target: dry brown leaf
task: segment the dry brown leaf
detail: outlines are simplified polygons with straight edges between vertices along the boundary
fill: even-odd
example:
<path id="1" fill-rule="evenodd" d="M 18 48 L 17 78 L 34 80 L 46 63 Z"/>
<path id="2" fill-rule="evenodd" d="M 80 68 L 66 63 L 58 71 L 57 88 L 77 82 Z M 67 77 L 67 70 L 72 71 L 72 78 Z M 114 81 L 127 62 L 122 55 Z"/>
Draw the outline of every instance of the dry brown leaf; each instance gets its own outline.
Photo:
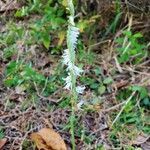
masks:
<path id="1" fill-rule="evenodd" d="M 41 149 L 46 150 L 50 150 L 52 149 L 48 147 L 40 135 L 37 134 L 39 133 L 33 133 L 31 134 L 31 138 L 35 143 L 36 145 L 39 150 Z"/>
<path id="2" fill-rule="evenodd" d="M 150 137 L 146 135 L 140 135 L 133 141 L 133 145 L 139 145 L 145 143 Z"/>
<path id="3" fill-rule="evenodd" d="M 142 144 L 141 145 L 142 150 L 150 150 L 150 140 Z"/>
<path id="4" fill-rule="evenodd" d="M 44 128 L 42 129 L 38 132 L 34 133 L 31 134 L 31 138 L 35 143 L 38 149 L 41 150 L 39 149 L 48 150 L 67 150 L 66 146 L 64 141 L 59 134 L 52 129 L 48 128 Z"/>
<path id="5" fill-rule="evenodd" d="M 7 140 L 5 137 L 4 139 L 0 139 L 0 149 L 6 144 Z"/>
<path id="6" fill-rule="evenodd" d="M 140 135 L 133 141 L 132 145 L 136 145 L 141 147 L 142 149 L 143 150 L 150 150 L 150 136 L 146 135 L 142 135 L 144 134 Z"/>
<path id="7" fill-rule="evenodd" d="M 63 139 L 62 140 L 61 136 L 52 129 L 48 128 L 45 128 L 41 129 L 38 133 L 44 140 L 48 146 L 52 147 L 52 149 L 59 150 L 67 150 L 66 147 L 66 146 Z"/>

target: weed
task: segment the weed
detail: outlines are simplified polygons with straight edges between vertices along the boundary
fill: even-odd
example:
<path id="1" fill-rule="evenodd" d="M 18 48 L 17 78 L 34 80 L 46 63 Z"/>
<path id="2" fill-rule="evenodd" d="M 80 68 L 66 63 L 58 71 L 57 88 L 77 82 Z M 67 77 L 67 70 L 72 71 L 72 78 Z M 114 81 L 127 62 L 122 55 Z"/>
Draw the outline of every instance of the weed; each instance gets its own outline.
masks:
<path id="1" fill-rule="evenodd" d="M 45 81 L 45 77 L 42 75 L 38 73 L 34 70 L 33 69 L 29 63 L 29 65 L 25 65 L 23 62 L 19 61 L 20 62 L 13 61 L 9 63 L 6 69 L 6 75 L 7 77 L 5 81 L 5 85 L 10 87 L 12 86 L 16 86 L 26 82 L 26 86 L 29 86 L 29 82 L 33 83 L 34 82 L 39 83 L 39 84 Z M 27 83 L 28 81 L 28 85 Z"/>
<path id="2" fill-rule="evenodd" d="M 82 41 L 80 39 L 77 46 L 78 51 L 77 54 L 77 55 L 79 62 L 84 63 L 88 65 L 88 64 L 91 65 L 94 63 L 94 60 L 96 56 L 94 55 L 96 54 L 91 51 L 92 50 L 86 51 L 86 49 Z"/>
<path id="3" fill-rule="evenodd" d="M 101 146 L 97 146 L 96 150 L 105 150 L 104 146 L 102 144 Z"/>
<path id="4" fill-rule="evenodd" d="M 106 76 L 104 75 L 102 70 L 101 68 L 97 66 L 93 66 L 93 67 L 89 73 L 89 75 L 86 75 L 80 78 L 80 80 L 85 86 L 86 84 L 86 87 L 92 90 L 93 92 L 94 90 L 94 93 L 100 96 L 104 94 L 104 93 L 108 91 L 109 93 L 109 87 L 113 82 L 113 81 L 112 77 Z"/>
<path id="5" fill-rule="evenodd" d="M 5 71 L 6 77 L 4 81 L 4 85 L 8 87 L 13 87 L 19 92 L 25 92 L 29 93 L 32 92 L 31 98 L 28 94 L 28 100 L 23 102 L 22 107 L 24 108 L 28 107 L 30 103 L 29 99 L 32 100 L 32 101 L 34 105 L 36 104 L 35 99 L 37 99 L 37 97 L 35 97 L 34 93 L 41 92 L 37 94 L 42 94 L 43 96 L 48 97 L 50 93 L 52 93 L 51 94 L 57 90 L 59 82 L 61 81 L 56 78 L 53 78 L 53 76 L 47 78 L 36 70 L 34 69 L 33 68 L 31 64 L 25 64 L 25 63 L 20 61 L 16 62 L 17 61 L 11 61 L 7 66 Z M 44 86 L 44 90 L 43 88 Z"/>
<path id="6" fill-rule="evenodd" d="M 64 38 L 65 32 L 62 32 L 62 30 L 61 26 L 64 25 L 65 25 L 66 20 L 61 17 L 65 14 L 65 10 L 61 3 L 57 3 L 58 5 L 58 6 L 50 0 L 47 3 L 38 0 L 32 1 L 30 1 L 27 6 L 22 8 L 16 12 L 15 16 L 18 17 L 22 17 L 27 16 L 32 13 L 38 13 L 42 16 L 34 22 L 29 25 L 29 31 L 31 35 L 32 41 L 32 45 L 33 43 L 40 44 L 44 45 L 45 48 L 49 50 L 51 48 L 49 47 L 53 48 L 51 50 L 52 53 L 57 53 L 58 50 L 60 50 L 60 47 Z M 54 40 L 53 36 L 56 36 L 52 34 L 53 31 L 57 31 L 58 35 L 57 36 L 55 39 L 57 39 L 58 43 L 53 47 L 50 46 L 52 40 Z M 59 33 L 63 33 L 63 37 L 62 34 Z M 59 29 L 60 32 L 58 32 Z M 58 8 L 59 6 L 59 10 Z"/>
<path id="7" fill-rule="evenodd" d="M 140 101 L 143 101 L 144 97 L 145 98 L 150 100 L 149 95 L 148 97 L 147 89 L 143 87 L 139 86 L 133 86 L 126 89 L 118 92 L 117 98 L 119 101 L 123 101 L 127 99 L 128 99 L 128 95 L 131 95 L 132 92 L 136 92 L 135 96 L 127 103 L 119 117 L 117 121 L 118 122 L 115 122 L 113 129 L 110 135 L 110 139 L 115 147 L 120 147 L 120 146 L 123 142 L 124 141 L 122 137 L 119 137 L 124 135 L 122 134 L 126 134 L 123 136 L 127 138 L 125 139 L 131 139 L 135 137 L 139 132 L 143 132 L 149 135 L 150 131 L 148 126 L 149 122 L 148 115 L 146 112 L 149 110 L 145 106 L 141 105 Z M 115 111 L 113 115 L 117 113 Z M 130 149 L 128 146 L 127 149 Z M 125 147 L 124 145 L 123 147 Z"/>
<path id="8" fill-rule="evenodd" d="M 26 150 L 30 148 L 34 150 L 36 149 L 34 144 L 32 143 L 30 143 L 32 142 L 25 139 L 22 145 L 22 150 Z"/>
<path id="9" fill-rule="evenodd" d="M 15 55 L 17 54 L 16 47 L 16 45 L 12 45 L 3 49 L 3 57 L 4 61 L 7 61 Z"/>
<path id="10" fill-rule="evenodd" d="M 68 108 L 68 105 L 70 108 L 70 97 L 68 97 L 64 98 L 59 104 L 59 107 L 62 108 Z"/>
<path id="11" fill-rule="evenodd" d="M 118 55 L 118 59 L 120 63 L 125 63 L 129 61 L 130 61 L 134 64 L 136 64 L 140 63 L 143 59 L 143 58 L 147 56 L 146 45 L 147 44 L 142 44 L 139 42 L 144 40 L 142 34 L 140 33 L 139 32 L 134 34 L 130 31 L 126 31 L 128 30 L 124 31 L 123 32 L 123 37 L 119 37 L 116 41 L 118 44 L 118 49 L 117 47 Z M 127 37 L 127 40 L 125 40 L 126 38 L 124 37 Z"/>
<path id="12" fill-rule="evenodd" d="M 119 0 L 115 0 L 115 15 L 114 19 L 110 22 L 110 25 L 107 29 L 102 39 L 104 39 L 107 35 L 111 33 L 115 33 L 116 31 L 122 16 L 121 7 L 121 1 Z"/>

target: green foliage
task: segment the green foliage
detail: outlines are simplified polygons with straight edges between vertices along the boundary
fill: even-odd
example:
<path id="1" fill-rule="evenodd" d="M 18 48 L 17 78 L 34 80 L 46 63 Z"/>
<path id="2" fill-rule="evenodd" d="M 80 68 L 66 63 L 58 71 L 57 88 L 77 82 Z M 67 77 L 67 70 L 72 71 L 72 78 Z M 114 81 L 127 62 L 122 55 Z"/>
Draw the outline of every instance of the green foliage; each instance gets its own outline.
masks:
<path id="1" fill-rule="evenodd" d="M 22 146 L 22 150 L 26 150 L 30 148 L 34 150 L 36 149 L 35 145 L 30 141 L 25 139 L 23 142 Z"/>
<path id="2" fill-rule="evenodd" d="M 28 65 L 20 61 L 19 62 L 13 61 L 9 63 L 6 69 L 6 78 L 4 82 L 5 86 L 11 87 L 15 87 L 18 86 L 24 90 L 24 91 L 26 90 L 31 91 L 29 90 L 35 89 L 34 84 L 35 82 L 39 88 L 43 88 L 47 79 L 40 73 L 34 69 L 33 69 L 31 64 L 28 64 Z M 48 83 L 43 93 L 45 95 L 43 96 L 48 96 L 49 94 L 53 92 L 57 89 L 57 85 L 55 79 L 53 77 L 49 77 L 51 78 L 48 78 Z M 58 80 L 57 82 L 59 82 Z"/>
<path id="3" fill-rule="evenodd" d="M 21 17 L 28 16 L 34 13 L 43 14 L 44 14 L 46 9 L 47 11 L 50 6 L 53 7 L 57 7 L 61 6 L 61 9 L 58 11 L 64 11 L 64 6 L 63 8 L 62 2 L 61 2 L 58 0 L 59 1 L 47 0 L 48 1 L 42 0 L 43 1 L 39 0 L 27 0 L 26 2 L 26 6 L 24 6 L 20 9 L 16 11 L 15 16 L 17 17 Z"/>
<path id="4" fill-rule="evenodd" d="M 66 97 L 66 98 L 62 100 L 59 104 L 59 107 L 62 108 L 68 108 L 69 107 L 70 109 L 70 97 Z"/>
<path id="5" fill-rule="evenodd" d="M 22 21 L 19 25 L 13 22 L 16 22 L 13 20 L 8 23 L 7 24 L 6 29 L 7 29 L 4 33 L 0 33 L 0 47 L 2 46 L 11 49 L 10 52 L 13 49 L 17 49 L 17 41 L 22 41 L 23 45 L 27 45 L 28 46 L 36 44 L 37 45 L 43 45 L 46 49 L 51 51 L 53 53 L 59 53 L 62 48 L 63 42 L 65 37 L 66 21 L 67 23 L 65 16 L 66 15 L 65 11 L 65 7 L 63 6 L 61 1 L 54 1 L 56 2 L 50 0 L 48 1 L 40 1 L 38 0 L 30 1 L 26 2 L 26 6 L 23 7 L 15 13 L 15 17 L 21 19 L 19 18 L 24 18 L 24 20 L 27 16 L 28 22 L 27 24 L 22 24 Z M 33 15 L 37 14 L 38 16 L 36 19 L 36 15 L 33 20 L 31 16 L 33 13 Z M 51 42 L 55 42 L 55 46 L 53 43 L 51 46 Z"/>
<path id="6" fill-rule="evenodd" d="M 134 64 L 140 63 L 141 62 L 143 57 L 147 56 L 146 48 L 146 44 L 143 44 L 139 42 L 144 40 L 142 34 L 140 33 L 139 32 L 134 34 L 130 31 L 126 31 L 128 30 L 124 31 L 123 32 L 123 36 L 118 38 L 116 41 L 118 44 L 117 50 L 118 52 L 118 59 L 120 63 L 124 63 L 130 61 Z"/>
<path id="7" fill-rule="evenodd" d="M 95 56 L 96 57 L 94 52 L 90 51 L 87 52 L 85 47 L 82 41 L 80 40 L 78 41 L 77 50 L 78 48 L 77 54 L 78 60 L 82 63 L 88 64 L 91 65 L 94 63 Z"/>
<path id="8" fill-rule="evenodd" d="M 12 46 L 7 47 L 3 49 L 3 59 L 7 61 L 17 54 L 16 47 L 16 45 L 12 45 Z"/>
<path id="9" fill-rule="evenodd" d="M 142 99 L 148 97 L 148 90 L 144 87 L 136 85 L 132 86 L 128 89 L 131 89 L 133 91 L 137 91 L 140 95 L 140 99 Z"/>
<path id="10" fill-rule="evenodd" d="M 99 66 L 94 66 L 93 69 L 92 68 L 90 73 L 92 75 L 90 76 L 91 75 L 87 76 L 80 77 L 82 78 L 80 79 L 83 84 L 87 86 L 86 87 L 94 91 L 96 93 L 94 94 L 101 95 L 105 94 L 105 92 L 109 92 L 109 88 L 112 83 L 113 83 L 113 79 L 110 77 L 104 76 L 102 70 Z M 94 75 L 94 79 L 93 77 Z"/>
<path id="11" fill-rule="evenodd" d="M 6 73 L 7 79 L 5 81 L 5 85 L 10 87 L 13 86 L 19 85 L 25 82 L 29 82 L 27 83 L 33 82 L 31 83 L 35 82 L 40 84 L 41 83 L 44 81 L 45 81 L 45 77 L 42 75 L 38 73 L 34 70 L 33 69 L 31 65 L 26 65 L 22 62 L 19 62 L 13 61 L 9 63 L 6 69 Z"/>
<path id="12" fill-rule="evenodd" d="M 149 104 L 146 106 L 145 106 L 142 104 L 144 99 L 149 99 L 150 101 L 150 98 L 147 91 L 144 87 L 136 86 L 134 86 L 130 88 L 119 92 L 117 98 L 119 100 L 126 100 L 133 91 L 134 91 L 138 92 L 136 93 L 137 95 L 133 97 L 131 101 L 127 104 L 124 110 L 120 116 L 119 121 L 117 124 L 118 126 L 122 125 L 122 128 L 125 125 L 133 125 L 137 127 L 140 130 L 144 131 L 145 133 L 149 133 L 150 131 L 149 129 L 148 131 L 148 120 L 143 119 L 144 112 L 148 110 L 147 107 L 148 109 Z M 146 117 L 146 116 L 144 117 L 145 119 Z"/>
<path id="13" fill-rule="evenodd" d="M 0 126 L 0 139 L 3 139 L 4 137 L 4 133 L 2 128 Z"/>
<path id="14" fill-rule="evenodd" d="M 149 125 L 150 120 L 148 118 L 148 114 L 146 113 L 149 110 L 148 105 L 146 106 L 143 105 L 143 100 L 145 99 L 150 100 L 150 98 L 149 96 L 146 88 L 139 86 L 131 86 L 130 88 L 119 91 L 117 96 L 117 100 L 120 101 L 124 101 L 128 99 L 129 95 L 131 95 L 131 93 L 135 91 L 136 93 L 136 94 L 126 106 L 124 109 L 117 122 L 116 122 L 110 135 L 110 139 L 115 147 L 120 147 L 120 143 L 122 142 L 122 137 L 124 133 L 126 137 L 127 139 L 131 138 L 131 139 L 139 132 L 143 132 L 147 134 L 150 134 Z M 115 112 L 111 115 L 115 116 L 119 113 L 117 112 Z M 130 129 L 131 128 L 135 129 L 134 130 Z M 128 128 L 129 126 L 130 128 Z"/>
<path id="15" fill-rule="evenodd" d="M 97 146 L 96 150 L 105 150 L 105 147 L 101 145 L 102 146 Z"/>
<path id="16" fill-rule="evenodd" d="M 137 93 L 139 102 L 140 102 L 140 106 L 146 109 L 150 107 L 150 97 L 148 91 L 148 89 L 147 88 L 142 86 L 141 86 L 136 85 L 132 86 L 125 90 L 121 91 L 119 91 L 118 96 L 117 94 L 118 100 L 123 100 L 127 99 L 130 94 L 131 96 L 131 93 L 135 91 Z M 132 104 L 135 105 L 137 101 L 134 100 L 133 102 L 132 100 Z"/>
<path id="17" fill-rule="evenodd" d="M 113 81 L 114 80 L 110 77 L 106 77 L 103 81 L 104 84 L 108 85 L 112 83 Z"/>
<path id="18" fill-rule="evenodd" d="M 6 47 L 11 46 L 12 46 L 13 49 L 16 44 L 15 43 L 19 40 L 24 39 L 25 32 L 25 28 L 21 25 L 17 25 L 13 22 L 11 21 L 7 24 L 6 29 L 8 29 L 8 31 L 3 33 L 0 33 L 0 46 Z"/>
<path id="19" fill-rule="evenodd" d="M 130 90 L 138 92 L 140 99 L 140 103 L 141 107 L 144 107 L 148 109 L 150 108 L 150 95 L 148 93 L 148 89 L 146 87 L 135 85 L 136 86 L 132 86 L 129 88 Z"/>
<path id="20" fill-rule="evenodd" d="M 110 24 L 105 33 L 102 39 L 106 39 L 104 38 L 111 33 L 115 33 L 119 24 L 121 21 L 122 14 L 121 9 L 121 1 L 119 0 L 115 0 L 115 14 L 114 18 L 110 23 Z"/>
<path id="21" fill-rule="evenodd" d="M 53 32 L 56 31 L 58 31 L 56 32 L 63 30 L 60 28 L 64 23 L 65 25 L 65 21 L 61 16 L 64 14 L 57 12 L 60 10 L 52 7 L 45 9 L 45 15 L 41 18 L 37 20 L 32 24 L 30 26 L 31 30 L 31 34 L 33 39 L 36 43 L 40 43 L 44 45 L 45 47 L 45 48 L 49 49 L 50 45 L 50 42 L 52 38 L 50 34 L 53 30 Z"/>
<path id="22" fill-rule="evenodd" d="M 106 31 L 104 35 L 103 40 L 108 34 L 112 33 L 115 33 L 118 25 L 122 16 L 122 12 L 118 12 L 120 13 L 117 13 L 114 19 Z"/>
<path id="23" fill-rule="evenodd" d="M 112 142 L 114 146 L 115 147 L 119 147 L 120 143 L 119 138 L 118 140 L 117 135 L 115 131 L 115 130 L 111 132 L 110 137 L 109 137 Z"/>

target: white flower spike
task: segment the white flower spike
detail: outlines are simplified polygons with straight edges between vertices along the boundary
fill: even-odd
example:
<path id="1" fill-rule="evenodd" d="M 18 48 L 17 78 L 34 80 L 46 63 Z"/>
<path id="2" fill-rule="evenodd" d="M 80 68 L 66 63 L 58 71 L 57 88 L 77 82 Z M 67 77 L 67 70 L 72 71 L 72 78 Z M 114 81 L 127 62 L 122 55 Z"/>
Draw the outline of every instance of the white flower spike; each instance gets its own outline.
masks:
<path id="1" fill-rule="evenodd" d="M 74 16 L 70 16 L 69 19 L 69 23 L 70 23 L 68 27 L 67 36 L 67 45 L 68 49 L 64 50 L 64 52 L 62 56 L 63 60 L 63 64 L 67 66 L 66 70 L 69 72 L 67 77 L 64 79 L 66 83 L 65 88 L 65 89 L 72 90 L 73 85 L 72 85 L 74 81 L 73 82 L 74 78 L 76 80 L 78 76 L 80 76 L 83 71 L 82 69 L 81 69 L 75 65 L 75 53 L 76 53 L 75 51 L 77 43 L 77 39 L 79 35 L 79 30 L 78 28 L 73 25 L 75 25 L 74 20 Z M 85 88 L 84 86 L 84 88 L 79 86 L 80 87 L 76 87 L 76 91 L 78 94 L 82 94 Z"/>

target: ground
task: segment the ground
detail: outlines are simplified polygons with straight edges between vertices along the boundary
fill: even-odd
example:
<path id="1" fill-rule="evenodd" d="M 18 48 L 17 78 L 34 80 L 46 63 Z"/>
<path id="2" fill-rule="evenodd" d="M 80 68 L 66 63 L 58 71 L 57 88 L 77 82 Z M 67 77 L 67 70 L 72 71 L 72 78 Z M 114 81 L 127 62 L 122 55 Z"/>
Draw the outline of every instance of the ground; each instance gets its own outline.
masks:
<path id="1" fill-rule="evenodd" d="M 141 149 L 146 150 L 150 149 L 149 136 L 150 130 L 149 126 L 150 90 L 150 61 L 149 20 L 149 10 L 144 4 L 144 9 L 140 10 L 137 4 L 135 8 L 130 5 L 126 5 L 126 3 L 113 3 L 109 1 L 109 6 L 103 1 L 92 1 L 89 3 L 81 0 L 82 4 L 76 3 L 76 15 L 77 13 L 76 23 L 80 30 L 80 35 L 77 50 L 77 62 L 84 70 L 84 74 L 78 79 L 78 83 L 85 85 L 86 89 L 83 95 L 79 96 L 77 104 L 81 106 L 75 111 L 75 141 L 77 150 L 102 150 L 121 149 L 128 150 Z M 71 149 L 71 137 L 70 132 L 71 108 L 69 92 L 64 89 L 64 79 L 66 76 L 65 66 L 62 65 L 62 53 L 66 46 L 65 36 L 67 28 L 65 2 L 51 2 L 45 3 L 45 1 L 23 2 L 13 4 L 10 8 L 10 3 L 6 5 L 1 2 L 0 17 L 0 100 L 0 141 L 6 137 L 7 141 L 3 147 L 4 150 L 32 150 L 36 149 L 36 145 L 31 139 L 31 134 L 38 131 L 43 128 L 52 128 L 59 133 L 64 140 L 68 149 Z"/>

